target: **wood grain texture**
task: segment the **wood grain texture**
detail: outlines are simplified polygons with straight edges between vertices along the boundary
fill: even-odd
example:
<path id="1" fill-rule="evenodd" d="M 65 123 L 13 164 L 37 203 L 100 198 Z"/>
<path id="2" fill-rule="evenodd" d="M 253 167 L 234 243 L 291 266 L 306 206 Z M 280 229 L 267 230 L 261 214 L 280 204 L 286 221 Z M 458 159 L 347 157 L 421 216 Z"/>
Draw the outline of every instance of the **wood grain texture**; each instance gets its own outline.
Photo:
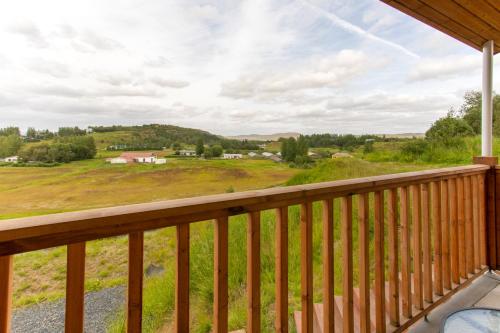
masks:
<path id="1" fill-rule="evenodd" d="M 12 301 L 13 291 L 12 287 L 13 279 L 13 256 L 2 256 L 0 259 L 0 295 L 3 295 L 0 298 L 0 332 L 10 332 L 11 327 L 12 309 Z"/>
<path id="2" fill-rule="evenodd" d="M 471 177 L 464 177 L 464 192 L 465 214 L 465 253 L 466 269 L 467 273 L 472 274 L 474 273 L 474 246 L 473 241 L 474 239 L 472 202 L 472 198 Z"/>
<path id="3" fill-rule="evenodd" d="M 0 256 L 73 243 L 126 234 L 136 231 L 144 231 L 187 223 L 269 209 L 310 201 L 316 201 L 339 196 L 355 194 L 416 184 L 423 181 L 440 180 L 444 177 L 453 177 L 483 173 L 489 167 L 481 165 L 466 166 L 362 178 L 261 190 L 207 196 L 97 209 L 7 220 L 2 221 L 0 225 Z"/>
<path id="4" fill-rule="evenodd" d="M 449 190 L 450 216 L 450 256 L 451 276 L 453 284 L 460 284 L 459 254 L 458 217 L 458 213 L 457 180 L 455 179 L 448 180 Z"/>
<path id="5" fill-rule="evenodd" d="M 449 187 L 448 180 L 442 180 L 441 183 L 441 199 L 440 203 L 441 207 L 442 237 L 442 252 L 443 274 L 443 287 L 451 291 L 451 272 L 450 237 L 450 215 L 449 192 Z"/>
<path id="6" fill-rule="evenodd" d="M 142 332 L 142 315 L 143 293 L 143 276 L 144 272 L 143 268 L 144 246 L 144 232 L 136 232 L 129 234 L 128 268 L 128 277 L 127 300 L 127 332 L 132 333 L 138 333 Z"/>
<path id="7" fill-rule="evenodd" d="M 214 225 L 214 307 L 213 311 L 214 315 L 213 324 L 213 332 L 220 333 L 228 333 L 228 217 L 222 217 L 215 220 Z"/>
<path id="8" fill-rule="evenodd" d="M 177 240 L 176 245 L 176 282 L 175 305 L 175 324 L 176 332 L 189 332 L 189 325 L 190 321 L 189 312 L 189 281 L 190 273 L 189 275 L 190 259 L 189 255 L 190 231 L 189 224 L 185 224 L 176 226 L 176 236 Z"/>
<path id="9" fill-rule="evenodd" d="M 83 332 L 84 322 L 84 290 L 85 268 L 85 242 L 67 245 L 67 259 L 66 296 L 65 327 L 65 333 L 74 333 Z"/>
<path id="10" fill-rule="evenodd" d="M 390 321 L 393 326 L 399 326 L 400 311 L 399 306 L 400 305 L 399 298 L 399 266 L 398 268 L 399 256 L 398 217 L 398 202 L 397 189 L 391 189 L 388 193 L 388 244 L 389 266 L 389 311 Z"/>
<path id="11" fill-rule="evenodd" d="M 487 229 L 486 220 L 486 197 L 485 176 L 480 174 L 478 179 L 479 183 L 479 220 L 480 250 L 480 260 L 481 266 L 486 266 L 487 262 L 487 246 L 486 227 Z"/>
<path id="12" fill-rule="evenodd" d="M 431 202 L 431 198 L 429 188 L 429 184 L 422 184 L 422 239 L 423 261 L 423 280 L 424 300 L 429 303 L 433 303 L 432 276 L 432 265 L 431 242 L 430 210 Z"/>
<path id="13" fill-rule="evenodd" d="M 416 309 L 421 310 L 423 309 L 422 276 L 422 231 L 421 208 L 421 192 L 420 185 L 414 185 L 411 187 L 412 193 L 412 227 L 413 249 L 413 280 L 414 284 L 413 297 L 414 297 L 413 302 Z"/>
<path id="14" fill-rule="evenodd" d="M 411 279 L 411 261 L 410 250 L 411 246 L 410 231 L 410 196 L 408 187 L 402 187 L 400 190 L 400 212 L 401 234 L 401 288 L 402 310 L 403 317 L 412 318 L 412 302 Z"/>
<path id="15" fill-rule="evenodd" d="M 457 187 L 457 198 L 458 220 L 458 231 L 459 267 L 460 277 L 466 280 L 467 276 L 466 258 L 466 254 L 465 231 L 465 208 L 464 185 L 464 178 L 458 178 L 456 183 Z"/>
<path id="16" fill-rule="evenodd" d="M 374 193 L 374 241 L 375 263 L 375 283 L 374 287 L 375 293 L 375 331 L 378 333 L 385 333 L 386 329 L 386 323 L 385 319 L 386 314 L 385 305 L 385 272 L 384 237 L 384 191 L 379 191 Z"/>
<path id="17" fill-rule="evenodd" d="M 275 263 L 276 269 L 275 273 L 276 277 L 276 311 L 275 328 L 276 332 L 281 333 L 288 332 L 288 207 L 284 207 L 276 209 L 276 251 L 275 255 L 276 265 Z"/>
<path id="18" fill-rule="evenodd" d="M 260 212 L 248 213 L 247 250 L 247 293 L 248 297 L 247 316 L 247 331 L 259 333 L 261 328 L 261 312 L 260 283 L 261 264 L 260 253 Z"/>
<path id="19" fill-rule="evenodd" d="M 343 301 L 343 333 L 354 333 L 354 327 L 353 296 L 353 256 L 352 233 L 352 196 L 341 197 L 341 228 L 342 250 L 343 275 L 342 279 L 343 291 L 342 297 Z"/>
<path id="20" fill-rule="evenodd" d="M 475 271 L 479 270 L 481 268 L 480 261 L 480 228 L 479 224 L 480 224 L 479 218 L 480 213 L 479 200 L 479 187 L 478 176 L 471 176 L 472 198 L 472 205 L 473 217 L 472 221 L 473 225 L 473 231 L 474 259 L 473 264 Z"/>
<path id="21" fill-rule="evenodd" d="M 369 249 L 370 245 L 369 224 L 369 194 L 362 194 L 358 196 L 358 218 L 359 240 L 359 293 L 360 323 L 360 333 L 369 333 L 371 328 L 370 311 L 370 268 Z"/>
<path id="22" fill-rule="evenodd" d="M 312 261 L 313 253 L 312 240 L 313 242 L 312 234 L 313 230 L 312 225 L 312 203 L 301 204 L 300 221 L 301 253 L 300 255 L 301 263 L 301 303 L 302 307 L 301 316 L 302 332 L 312 332 L 313 328 L 313 270 Z"/>
<path id="23" fill-rule="evenodd" d="M 323 332 L 328 333 L 334 333 L 335 322 L 334 313 L 334 307 L 335 305 L 334 298 L 334 221 L 333 200 L 324 200 L 322 203 L 323 243 L 322 241 L 323 249 L 323 328 Z"/>
<path id="24" fill-rule="evenodd" d="M 442 215 L 441 211 L 442 207 L 441 194 L 442 190 L 441 186 L 441 182 L 433 182 L 431 186 L 432 214 L 433 261 L 434 265 L 433 264 L 434 272 L 433 281 L 434 293 L 439 296 L 443 296 L 443 269 L 442 246 L 443 242 L 442 229 Z"/>

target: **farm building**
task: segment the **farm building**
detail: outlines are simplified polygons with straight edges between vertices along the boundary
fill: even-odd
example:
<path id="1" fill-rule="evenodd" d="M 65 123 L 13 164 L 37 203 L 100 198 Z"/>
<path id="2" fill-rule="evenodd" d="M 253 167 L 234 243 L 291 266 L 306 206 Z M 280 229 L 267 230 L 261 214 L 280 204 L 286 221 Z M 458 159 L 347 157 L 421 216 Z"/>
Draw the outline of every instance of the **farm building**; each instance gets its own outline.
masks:
<path id="1" fill-rule="evenodd" d="M 119 159 L 122 159 L 126 161 L 126 163 L 155 163 L 157 159 L 157 155 L 151 152 L 123 152 L 119 157 Z M 120 163 L 122 162 L 117 162 Z"/>
<path id="2" fill-rule="evenodd" d="M 196 156 L 196 151 L 192 150 L 179 150 L 179 155 L 184 156 Z"/>
<path id="3" fill-rule="evenodd" d="M 19 159 L 18 156 L 9 156 L 11 157 L 7 157 L 3 159 L 3 162 L 13 163 L 17 163 Z"/>
<path id="4" fill-rule="evenodd" d="M 240 159 L 244 156 L 241 154 L 234 154 L 224 153 L 223 155 L 223 159 Z"/>
<path id="5" fill-rule="evenodd" d="M 270 157 L 274 155 L 273 153 L 268 152 L 264 152 L 263 151 L 262 156 L 266 157 Z"/>
<path id="6" fill-rule="evenodd" d="M 166 164 L 166 159 L 164 158 L 157 158 L 155 162 L 155 164 Z"/>
<path id="7" fill-rule="evenodd" d="M 115 157 L 117 158 L 110 158 L 106 160 L 108 162 L 112 164 L 126 164 L 127 162 L 128 161 L 124 158 L 120 157 Z"/>
<path id="8" fill-rule="evenodd" d="M 259 155 L 260 154 L 258 154 L 254 152 L 249 152 L 248 155 L 250 157 L 255 157 Z"/>

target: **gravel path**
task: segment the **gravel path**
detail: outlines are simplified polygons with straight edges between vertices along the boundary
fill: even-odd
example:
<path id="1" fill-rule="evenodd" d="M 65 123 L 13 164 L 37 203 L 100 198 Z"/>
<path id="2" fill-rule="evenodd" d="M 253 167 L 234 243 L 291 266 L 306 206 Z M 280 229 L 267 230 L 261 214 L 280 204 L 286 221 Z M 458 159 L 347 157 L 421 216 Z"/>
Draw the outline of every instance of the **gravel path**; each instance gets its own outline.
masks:
<path id="1" fill-rule="evenodd" d="M 14 311 L 12 327 L 12 333 L 49 333 L 64 332 L 65 300 L 63 299 L 55 302 L 45 302 L 35 305 Z M 125 287 L 119 286 L 85 294 L 85 332 L 97 333 L 106 331 L 106 326 L 112 316 L 123 306 L 125 297 Z"/>

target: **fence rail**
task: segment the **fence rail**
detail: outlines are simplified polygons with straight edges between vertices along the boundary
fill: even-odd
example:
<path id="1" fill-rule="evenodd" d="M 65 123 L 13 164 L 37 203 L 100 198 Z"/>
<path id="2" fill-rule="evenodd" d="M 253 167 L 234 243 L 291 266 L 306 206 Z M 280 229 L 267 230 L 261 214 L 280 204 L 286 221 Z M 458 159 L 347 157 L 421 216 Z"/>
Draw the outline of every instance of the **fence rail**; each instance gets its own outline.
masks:
<path id="1" fill-rule="evenodd" d="M 457 167 L 253 191 L 107 208 L 0 221 L 0 295 L 7 295 L 0 299 L 0 332 L 8 332 L 11 314 L 12 256 L 19 253 L 63 245 L 68 246 L 67 271 L 67 296 L 73 300 L 66 303 L 66 332 L 83 332 L 83 309 L 85 253 L 85 242 L 120 235 L 129 235 L 129 276 L 127 306 L 127 327 L 129 332 L 141 332 L 144 231 L 167 227 L 176 227 L 176 261 L 175 327 L 178 332 L 189 332 L 189 225 L 193 222 L 214 220 L 214 332 L 228 332 L 228 225 L 230 216 L 248 214 L 247 253 L 247 332 L 259 332 L 261 324 L 260 281 L 260 214 L 262 210 L 276 209 L 276 332 L 288 332 L 288 206 L 300 205 L 301 283 L 301 310 L 298 331 L 313 332 L 314 314 L 319 309 L 313 303 L 312 237 L 313 203 L 322 202 L 323 297 L 321 331 L 366 332 L 402 331 L 485 270 L 487 261 L 486 244 L 485 177 L 490 167 L 482 164 Z M 340 223 L 342 260 L 342 300 L 340 305 L 333 294 L 334 226 Z M 353 225 L 357 219 L 359 248 L 353 249 Z M 334 219 L 334 200 L 340 201 L 340 221 Z M 369 242 L 374 244 L 374 267 L 370 267 Z M 354 265 L 359 265 L 359 286 L 354 285 Z M 370 239 L 370 211 L 374 212 L 373 239 Z M 353 262 L 354 251 L 359 251 L 359 262 Z M 357 217 L 353 217 L 353 202 L 357 203 Z M 373 268 L 374 278 L 369 277 Z"/>

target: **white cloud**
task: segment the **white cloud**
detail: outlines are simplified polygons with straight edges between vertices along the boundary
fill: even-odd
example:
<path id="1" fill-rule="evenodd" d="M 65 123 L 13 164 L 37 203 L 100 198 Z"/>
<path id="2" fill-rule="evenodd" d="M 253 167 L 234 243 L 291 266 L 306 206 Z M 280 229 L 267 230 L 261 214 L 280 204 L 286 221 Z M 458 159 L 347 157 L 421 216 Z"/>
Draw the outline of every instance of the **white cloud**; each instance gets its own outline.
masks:
<path id="1" fill-rule="evenodd" d="M 426 80 L 438 80 L 456 77 L 473 73 L 481 68 L 481 54 L 477 53 L 476 55 L 458 56 L 451 56 L 436 58 L 430 58 L 422 59 L 409 74 L 409 79 L 413 81 Z"/>
<path id="2" fill-rule="evenodd" d="M 9 32 L 21 35 L 32 45 L 38 48 L 45 48 L 49 46 L 49 42 L 45 39 L 40 30 L 33 22 L 29 21 L 23 22 L 18 22 L 10 26 L 8 29 Z"/>
<path id="3" fill-rule="evenodd" d="M 180 80 L 167 79 L 158 77 L 154 77 L 150 79 L 151 82 L 161 87 L 179 88 L 183 88 L 188 87 L 190 83 L 186 81 Z"/>

